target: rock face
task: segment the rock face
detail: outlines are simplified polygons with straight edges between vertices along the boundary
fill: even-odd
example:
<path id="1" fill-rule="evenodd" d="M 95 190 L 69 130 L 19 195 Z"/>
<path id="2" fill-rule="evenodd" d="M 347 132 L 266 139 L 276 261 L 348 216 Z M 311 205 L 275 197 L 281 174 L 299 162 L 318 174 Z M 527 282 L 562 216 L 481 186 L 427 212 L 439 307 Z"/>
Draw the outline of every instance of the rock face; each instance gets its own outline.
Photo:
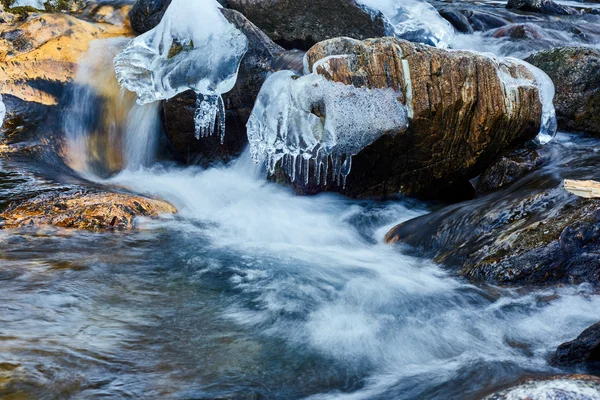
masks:
<path id="1" fill-rule="evenodd" d="M 535 149 L 521 149 L 501 156 L 496 162 L 486 169 L 476 181 L 474 186 L 477 193 L 480 195 L 494 191 L 516 181 L 524 176 L 528 173 L 540 167 L 544 162 L 544 160 Z"/>
<path id="2" fill-rule="evenodd" d="M 329 57 L 325 63 L 320 63 L 313 72 L 331 81 L 358 87 L 395 89 L 408 109 L 409 126 L 406 131 L 383 136 L 354 157 L 352 169 L 344 189 L 341 185 L 317 186 L 313 180 L 307 185 L 295 184 L 296 190 L 306 194 L 326 190 L 340 192 L 351 197 L 390 197 L 401 193 L 434 197 L 448 193 L 450 188 L 469 186 L 468 180 L 476 176 L 505 150 L 517 144 L 534 138 L 539 131 L 542 109 L 537 88 L 532 82 L 533 77 L 525 65 L 509 62 L 500 62 L 483 55 L 459 51 L 446 51 L 393 38 L 371 39 L 362 42 L 346 38 L 340 38 L 318 43 L 306 55 L 307 64 L 311 70 L 319 60 Z M 522 77 L 521 85 L 509 88 L 512 77 Z"/>
<path id="3" fill-rule="evenodd" d="M 294 52 L 287 52 L 282 48 L 274 43 L 253 24 L 237 11 L 226 9 L 221 9 L 227 19 L 245 34 L 249 42 L 249 48 L 242 61 L 235 87 L 223 96 L 226 109 L 226 131 L 225 140 L 222 145 L 218 136 L 202 138 L 198 141 L 195 137 L 194 116 L 196 108 L 196 94 L 190 90 L 163 103 L 165 130 L 168 137 L 175 149 L 184 159 L 188 163 L 208 164 L 217 161 L 227 161 L 241 153 L 248 143 L 246 132 L 246 124 L 259 91 L 268 74 L 278 69 L 298 68 L 302 66 L 302 53 Z"/>
<path id="4" fill-rule="evenodd" d="M 552 359 L 552 363 L 556 365 L 565 366 L 574 365 L 584 363 L 600 363 L 600 323 L 597 323 L 583 332 L 579 337 L 572 341 L 561 345 L 557 350 Z"/>
<path id="5" fill-rule="evenodd" d="M 597 377 L 582 375 L 571 375 L 567 376 L 560 376 L 544 379 L 532 379 L 514 387 L 489 396 L 483 400 L 510 400 L 514 399 L 543 400 L 551 399 L 556 400 L 593 399 L 600 398 L 600 381 Z"/>
<path id="6" fill-rule="evenodd" d="M 239 11 L 255 24 L 277 43 L 287 48 L 297 48 L 306 50 L 316 43 L 328 39 L 339 37 L 349 37 L 361 39 L 386 36 L 386 27 L 383 16 L 379 14 L 374 17 L 367 11 L 353 0 L 229 0 L 229 7 Z"/>
<path id="7" fill-rule="evenodd" d="M 571 131 L 582 131 L 593 134 L 600 135 L 600 51 L 587 48 L 571 48 L 567 47 L 544 51 L 534 54 L 526 60 L 546 72 L 554 81 L 556 88 L 555 104 L 558 118 L 559 126 L 563 129 Z"/>
<path id="8" fill-rule="evenodd" d="M 39 226 L 52 226 L 96 231 L 109 230 L 125 230 L 134 228 L 134 218 L 139 217 L 156 217 L 161 214 L 174 214 L 177 210 L 171 205 L 163 201 L 141 197 L 136 195 L 94 191 L 85 189 L 62 192 L 49 192 L 25 201 L 9 205 L 7 209 L 0 214 L 0 228 L 6 229 L 13 228 Z"/>
<path id="9" fill-rule="evenodd" d="M 391 230 L 386 237 L 388 243 L 402 242 L 411 245 L 422 254 L 432 258 L 458 274 L 474 281 L 485 281 L 497 284 L 518 284 L 545 285 L 559 283 L 578 283 L 589 282 L 597 286 L 600 282 L 600 200 L 582 198 L 569 193 L 562 186 L 562 179 L 569 176 L 584 179 L 595 173 L 589 166 L 597 164 L 598 160 L 588 149 L 596 143 L 590 139 L 577 139 L 583 141 L 577 145 L 549 144 L 545 150 L 554 157 L 552 162 L 501 190 L 489 195 L 466 202 L 450 206 L 430 214 L 404 223 Z"/>
<path id="10" fill-rule="evenodd" d="M 557 3 L 552 0 L 508 0 L 507 8 L 511 8 L 520 10 L 525 11 L 537 12 L 547 14 L 566 15 L 575 14 L 578 12 L 570 7 L 562 5 Z"/>

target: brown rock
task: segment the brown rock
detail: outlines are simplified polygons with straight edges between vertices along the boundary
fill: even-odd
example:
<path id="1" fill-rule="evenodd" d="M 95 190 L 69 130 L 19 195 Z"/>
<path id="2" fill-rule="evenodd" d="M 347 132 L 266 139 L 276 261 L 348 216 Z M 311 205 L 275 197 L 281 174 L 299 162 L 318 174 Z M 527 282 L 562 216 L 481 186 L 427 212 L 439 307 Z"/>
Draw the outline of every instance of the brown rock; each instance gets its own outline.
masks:
<path id="1" fill-rule="evenodd" d="M 483 55 L 461 51 L 447 51 L 392 38 L 370 39 L 362 42 L 346 38 L 338 38 L 317 44 L 306 54 L 308 66 L 312 69 L 317 61 L 329 56 L 335 56 L 320 64 L 315 72 L 332 81 L 360 87 L 398 89 L 409 110 L 409 127 L 406 131 L 382 137 L 355 156 L 345 190 L 336 184 L 324 188 L 313 185 L 296 187 L 301 193 L 312 193 L 323 190 L 338 191 L 352 197 L 388 197 L 402 193 L 412 195 L 439 196 L 453 187 L 468 185 L 468 180 L 476 176 L 501 153 L 517 144 L 534 138 L 539 131 L 542 109 L 537 88 L 532 84 L 520 84 L 512 94 L 499 75 L 499 61 Z M 525 66 L 507 60 L 502 67 L 504 74 L 531 82 L 534 78 Z"/>
<path id="2" fill-rule="evenodd" d="M 152 199 L 130 194 L 93 191 L 86 189 L 80 189 L 63 192 L 48 192 L 22 202 L 14 203 L 8 206 L 6 210 L 0 214 L 0 228 L 6 229 L 33 226 L 50 226 L 98 231 L 107 230 L 126 230 L 135 228 L 134 218 L 139 217 L 156 217 L 162 214 L 173 214 L 177 212 L 173 206 L 164 201 Z"/>

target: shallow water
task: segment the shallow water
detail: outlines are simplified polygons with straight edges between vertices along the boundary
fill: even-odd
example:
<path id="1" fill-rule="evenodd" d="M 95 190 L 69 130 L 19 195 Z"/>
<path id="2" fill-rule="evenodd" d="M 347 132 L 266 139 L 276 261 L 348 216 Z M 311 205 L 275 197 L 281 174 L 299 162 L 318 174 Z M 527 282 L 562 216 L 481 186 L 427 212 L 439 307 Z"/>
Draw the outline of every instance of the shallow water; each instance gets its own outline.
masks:
<path id="1" fill-rule="evenodd" d="M 108 183 L 167 198 L 181 210 L 179 216 L 142 222 L 142 231 L 131 233 L 98 234 L 46 229 L 0 234 L 0 394 L 19 392 L 30 398 L 148 397 L 189 398 L 416 398 L 461 399 L 476 398 L 482 391 L 515 381 L 523 376 L 557 373 L 544 361 L 552 349 L 596 321 L 600 297 L 586 286 L 541 290 L 513 290 L 474 286 L 448 275 L 430 261 L 410 256 L 401 248 L 387 246 L 380 240 L 391 225 L 426 212 L 427 206 L 410 200 L 381 203 L 352 201 L 333 194 L 301 199 L 285 188 L 264 181 L 246 155 L 233 166 L 206 170 L 162 167 L 121 173 Z M 10 179 L 2 178 L 10 194 Z"/>

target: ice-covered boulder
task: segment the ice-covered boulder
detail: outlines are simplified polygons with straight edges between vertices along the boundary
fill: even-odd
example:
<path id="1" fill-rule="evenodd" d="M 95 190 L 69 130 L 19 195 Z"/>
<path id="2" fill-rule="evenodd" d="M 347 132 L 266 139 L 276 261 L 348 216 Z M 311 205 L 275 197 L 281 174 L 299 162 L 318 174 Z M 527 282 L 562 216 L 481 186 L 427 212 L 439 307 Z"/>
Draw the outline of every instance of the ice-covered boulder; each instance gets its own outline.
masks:
<path id="1" fill-rule="evenodd" d="M 314 193 L 325 190 L 341 192 L 352 197 L 386 197 L 402 193 L 438 196 L 476 176 L 502 152 L 519 143 L 535 138 L 542 126 L 547 139 L 554 135 L 552 96 L 553 86 L 545 74 L 521 61 L 462 51 L 448 51 L 392 38 L 361 40 L 339 38 L 318 43 L 305 56 L 306 75 L 299 77 L 283 71 L 268 78 L 260 93 L 248 126 L 248 133 L 254 159 L 267 161 L 270 170 L 287 175 L 300 193 Z"/>
<path id="2" fill-rule="evenodd" d="M 239 155 L 247 145 L 248 141 L 245 127 L 260 89 L 266 77 L 272 72 L 278 69 L 302 68 L 302 59 L 303 53 L 286 51 L 274 43 L 261 31 L 240 13 L 234 10 L 226 9 L 221 9 L 223 15 L 248 38 L 248 50 L 241 63 L 236 83 L 231 91 L 223 95 L 226 111 L 226 134 L 223 145 L 217 137 L 210 137 L 196 140 L 194 136 L 194 117 L 196 106 L 196 95 L 192 91 L 188 91 L 163 102 L 164 119 L 167 136 L 185 162 L 192 163 L 209 164 L 216 161 L 228 161 L 233 157 Z"/>
<path id="3" fill-rule="evenodd" d="M 197 93 L 197 106 L 195 116 L 196 138 L 209 136 L 218 131 L 220 138 L 224 140 L 225 130 L 225 113 L 222 95 L 232 89 L 237 79 L 238 70 L 242 59 L 247 50 L 248 42 L 244 34 L 234 26 L 222 15 L 219 3 L 215 0 L 198 0 L 191 2 L 184 0 L 173 0 L 167 9 L 161 21 L 155 28 L 136 38 L 114 59 L 115 69 L 120 85 L 138 95 L 138 103 L 145 104 L 171 98 L 190 89 Z"/>

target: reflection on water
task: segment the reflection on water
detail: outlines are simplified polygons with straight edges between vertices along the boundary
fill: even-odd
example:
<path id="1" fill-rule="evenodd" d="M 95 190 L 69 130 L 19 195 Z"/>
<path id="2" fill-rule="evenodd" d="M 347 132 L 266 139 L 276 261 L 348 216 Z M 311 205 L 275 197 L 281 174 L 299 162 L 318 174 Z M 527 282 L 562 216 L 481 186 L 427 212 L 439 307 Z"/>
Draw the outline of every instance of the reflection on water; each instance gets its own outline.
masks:
<path id="1" fill-rule="evenodd" d="M 438 266 L 380 242 L 389 226 L 424 212 L 424 205 L 403 201 L 386 203 L 356 202 L 334 195 L 300 198 L 283 188 L 256 177 L 247 155 L 234 166 L 208 170 L 159 168 L 124 172 L 109 182 L 163 197 L 177 205 L 181 215 L 157 221 L 145 221 L 141 232 L 104 235 L 66 231 L 0 232 L 0 394 L 19 392 L 31 398 L 74 397 L 267 398 L 475 398 L 482 390 L 516 380 L 525 374 L 555 374 L 544 358 L 558 344 L 573 337 L 597 319 L 600 298 L 587 286 L 531 291 L 479 288 L 446 275 Z"/>

